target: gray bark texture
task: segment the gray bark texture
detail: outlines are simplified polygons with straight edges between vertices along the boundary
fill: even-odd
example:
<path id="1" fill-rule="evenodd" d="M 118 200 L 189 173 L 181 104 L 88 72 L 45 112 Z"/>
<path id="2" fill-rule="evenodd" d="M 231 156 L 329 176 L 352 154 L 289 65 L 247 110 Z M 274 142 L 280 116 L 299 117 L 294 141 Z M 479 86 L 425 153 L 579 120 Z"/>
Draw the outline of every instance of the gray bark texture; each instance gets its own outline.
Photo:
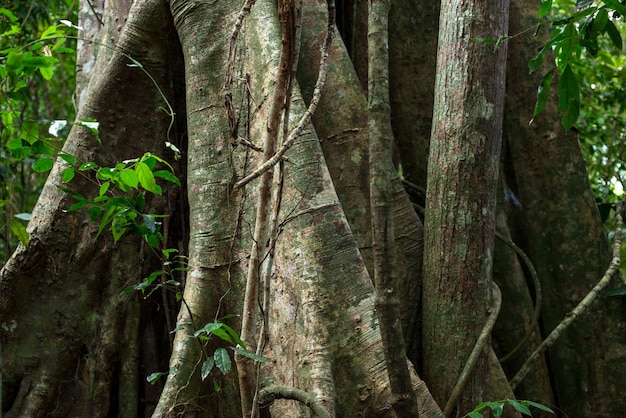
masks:
<path id="1" fill-rule="evenodd" d="M 82 211 L 66 211 L 75 201 L 60 186 L 93 199 L 101 186 L 92 172 L 83 172 L 66 185 L 60 176 L 67 163 L 57 160 L 27 228 L 31 242 L 18 248 L 0 272 L 0 341 L 2 348 L 2 409 L 4 417 L 293 417 L 317 415 L 335 417 L 395 417 L 399 402 L 415 393 L 420 417 L 442 417 L 444 408 L 462 417 L 479 403 L 518 396 L 564 410 L 570 416 L 619 416 L 625 405 L 618 389 L 623 381 L 624 317 L 617 298 L 599 302 L 535 367 L 513 394 L 508 382 L 535 347 L 596 282 L 608 265 L 608 245 L 588 184 L 575 136 L 560 131 L 554 103 L 529 127 L 537 80 L 527 79 L 526 61 L 537 52 L 536 40 L 519 36 L 496 50 L 471 38 L 507 35 L 507 2 L 454 1 L 440 3 L 392 0 L 385 40 L 383 14 L 363 1 L 337 2 L 337 25 L 329 51 L 322 51 L 329 18 L 326 1 L 248 1 L 141 0 L 82 2 L 81 15 L 87 41 L 79 43 L 78 119 L 97 119 L 100 142 L 85 128 L 75 125 L 62 150 L 80 161 L 109 166 L 151 152 L 171 162 L 183 187 L 164 186 L 162 195 L 146 199 L 146 213 L 168 215 L 159 219 L 164 248 L 177 249 L 185 268 L 173 275 L 180 287 L 165 283 L 169 276 L 160 277 L 147 292 L 121 293 L 158 270 L 167 270 L 169 261 L 135 235 L 115 241 Z M 220 321 L 242 335 L 247 350 L 268 360 L 255 363 L 235 352 L 244 346 L 196 331 Z M 513 2 L 510 33 L 534 24 L 532 12 Z M 526 264 L 510 241 L 517 243 L 536 267 L 541 285 L 530 284 Z M 492 292 L 492 278 L 502 288 L 502 308 L 493 333 L 484 327 L 497 313 L 498 292 Z M 328 52 L 326 83 L 319 98 L 320 60 Z M 277 163 L 239 188 L 271 155 Z M 281 159 L 266 146 L 271 133 L 277 150 L 292 141 Z M 538 286 L 544 291 L 540 317 L 535 314 Z M 386 357 L 382 336 L 398 351 Z M 391 325 L 379 319 L 392 304 Z M 401 365 L 403 387 L 392 387 Z M 204 368 L 224 352 L 217 365 L 209 373 Z M 496 359 L 517 351 L 502 367 Z M 179 160 L 166 142 L 182 150 Z M 319 100 L 311 119 L 303 118 Z M 473 351 L 477 363 L 465 364 Z M 521 204 L 511 205 L 511 192 Z M 505 408 L 505 416 L 520 416 Z"/>

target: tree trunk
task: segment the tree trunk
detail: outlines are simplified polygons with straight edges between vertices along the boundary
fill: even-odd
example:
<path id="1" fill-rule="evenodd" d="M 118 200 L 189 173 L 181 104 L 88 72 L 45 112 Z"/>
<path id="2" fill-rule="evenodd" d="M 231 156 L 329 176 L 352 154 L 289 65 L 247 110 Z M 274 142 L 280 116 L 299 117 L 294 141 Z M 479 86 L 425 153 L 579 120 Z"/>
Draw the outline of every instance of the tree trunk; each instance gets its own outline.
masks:
<path id="1" fill-rule="evenodd" d="M 67 416 L 71 414 L 94 417 L 116 415 L 136 416 L 145 406 L 140 399 L 149 391 L 137 374 L 149 354 L 141 350 L 140 339 L 161 347 L 168 331 L 161 328 L 151 335 L 152 322 L 163 323 L 163 306 L 156 315 L 150 304 L 161 303 L 152 299 L 141 307 L 138 295 L 120 297 L 120 293 L 126 286 L 138 283 L 150 272 L 159 268 L 146 245 L 137 239 L 128 239 L 115 245 L 106 233 L 96 239 L 97 225 L 92 223 L 84 212 L 66 212 L 73 203 L 71 196 L 57 187 L 62 185 L 91 198 L 98 189 L 88 171 L 67 186 L 61 180 L 61 171 L 68 166 L 59 160 L 51 173 L 28 225 L 30 240 L 26 247 L 20 246 L 1 271 L 2 301 L 0 314 L 4 324 L 2 335 L 3 359 L 3 406 L 7 417 Z M 126 56 L 115 54 L 111 59 L 103 76 L 93 80 L 77 119 L 96 118 L 100 123 L 101 146 L 86 127 L 74 126 L 63 150 L 81 162 L 92 161 L 104 166 L 143 154 L 148 148 L 166 157 L 164 141 L 150 142 L 167 130 L 170 119 L 165 113 L 153 111 L 163 104 L 163 99 L 151 80 L 138 68 L 130 70 Z M 143 3 L 134 9 L 126 35 L 120 38 L 119 48 L 147 63 L 145 68 L 160 86 L 173 77 L 167 65 L 169 22 L 166 10 L 157 3 Z M 163 213 L 168 204 L 164 197 L 148 202 L 154 212 Z M 177 191 L 164 189 L 164 193 L 176 201 Z M 163 93 L 173 102 L 173 93 L 165 87 Z M 163 354 L 167 357 L 167 342 Z"/>
<path id="2" fill-rule="evenodd" d="M 98 119 L 101 146 L 86 128 L 75 126 L 63 150 L 79 159 L 109 166 L 150 151 L 173 163 L 184 188 L 168 188 L 145 204 L 147 213 L 170 215 L 162 220 L 163 245 L 187 256 L 180 305 L 165 286 L 141 298 L 137 292 L 120 296 L 123 289 L 166 267 L 167 261 L 137 237 L 127 236 L 115 243 L 106 230 L 96 238 L 98 227 L 81 211 L 65 212 L 74 202 L 58 185 L 93 198 L 100 188 L 90 171 L 63 185 L 60 175 L 66 164 L 60 160 L 53 170 L 28 227 L 30 244 L 20 247 L 0 272 L 3 368 L 2 409 L 8 417 L 73 416 L 154 416 L 241 417 L 241 387 L 250 395 L 243 405 L 264 416 L 308 416 L 308 406 L 289 399 L 301 397 L 333 417 L 388 417 L 395 416 L 372 281 L 374 268 L 369 159 L 377 166 L 382 154 L 369 151 L 367 118 L 367 1 L 339 2 L 340 31 L 347 48 L 337 34 L 329 53 L 328 76 L 318 108 L 275 168 L 272 190 L 281 199 L 270 202 L 267 234 L 254 237 L 259 179 L 237 189 L 233 186 L 260 165 L 277 79 L 282 38 L 276 3 L 261 0 L 243 20 L 232 64 L 234 83 L 224 90 L 231 38 L 242 6 L 239 2 L 212 2 L 144 0 L 135 2 L 126 22 L 130 2 L 89 3 L 103 16 L 90 19 L 105 43 L 116 41 L 116 48 L 82 49 L 82 79 L 79 119 Z M 502 186 L 497 186 L 506 48 L 476 42 L 470 38 L 506 35 L 505 2 L 492 3 L 489 10 L 468 2 L 445 3 L 442 11 L 437 92 L 433 94 L 438 4 L 393 0 L 390 13 L 389 76 L 392 131 L 400 153 L 404 183 L 419 206 L 416 211 L 390 161 L 382 161 L 392 180 L 394 265 L 406 356 L 424 373 L 435 399 L 410 362 L 407 366 L 422 417 L 440 417 L 483 326 L 493 314 L 491 276 L 501 284 L 504 303 L 493 346 L 503 355 L 533 329 L 533 292 L 529 292 L 517 257 L 509 248 L 507 230 L 535 262 L 545 291 L 540 330 L 545 333 L 578 301 L 605 267 L 607 245 L 589 193 L 575 140 L 545 140 L 542 134 L 556 132 L 556 109 L 550 108 L 528 128 L 525 114 L 533 109 L 532 84 L 523 84 L 527 62 L 537 45 L 511 40 L 505 126 L 507 143 Z M 618 300 L 608 299 L 602 308 L 590 313 L 580 331 L 573 331 L 533 372 L 538 384 L 521 386 L 515 394 L 565 410 L 574 416 L 618 416 L 624 406 L 618 393 L 622 345 Z M 296 126 L 314 98 L 327 19 L 326 2 L 305 2 L 298 72 L 289 103 L 289 127 Z M 226 348 L 230 362 L 237 344 L 198 332 L 208 323 L 222 321 L 239 332 L 249 268 L 259 268 L 258 297 L 253 290 L 246 348 L 269 360 L 250 368 L 203 371 L 207 361 Z M 468 412 L 479 402 L 513 397 L 487 340 L 459 403 L 458 414 Z M 510 376 L 540 338 L 536 332 L 505 369 Z M 426 161 L 433 96 L 437 105 L 426 180 Z M 512 23 L 528 27 L 526 9 L 512 8 Z M 428 180 L 427 228 L 422 237 L 423 189 Z M 166 108 L 161 91 L 175 111 L 175 120 L 158 108 Z M 183 151 L 180 162 L 165 144 L 167 140 Z M 234 111 L 227 113 L 224 92 L 230 90 Z M 259 262 L 249 263 L 255 240 Z M 165 376 L 151 383 L 145 380 L 156 372 Z M 455 7 L 475 7 L 477 13 L 465 13 Z M 511 206 L 507 191 L 522 203 Z M 505 238 L 493 241 L 496 228 Z"/>
<path id="3" fill-rule="evenodd" d="M 551 97 L 544 111 L 530 123 L 536 96 L 527 93 L 538 86 L 541 72 L 532 78 L 521 75 L 527 73 L 527 63 L 536 53 L 535 48 L 547 39 L 547 32 L 542 30 L 540 39 L 521 37 L 511 40 L 509 54 L 510 81 L 505 124 L 513 174 L 507 181 L 521 204 L 517 220 L 520 230 L 520 239 L 534 263 L 540 280 L 543 297 L 541 328 L 546 336 L 564 318 L 601 278 L 610 261 L 607 239 L 588 180 L 576 135 L 572 132 L 563 132 L 556 108 L 556 99 Z M 617 394 L 618 381 L 623 381 L 625 371 L 619 360 L 625 341 L 617 330 L 623 328 L 624 316 L 618 312 L 619 301 L 612 299 L 596 301 L 589 312 L 562 336 L 547 354 L 557 402 L 568 416 L 591 416 L 598 417 L 619 415 L 616 404 L 609 400 L 621 396 Z M 517 17 L 510 33 L 518 33 L 534 21 L 535 11 L 526 5 L 516 4 L 512 11 Z"/>
<path id="4" fill-rule="evenodd" d="M 446 405 L 446 415 L 455 410 L 454 389 L 492 308 L 492 270 L 495 223 L 496 189 L 499 166 L 504 95 L 506 47 L 494 51 L 492 47 L 478 42 L 474 38 L 495 38 L 507 32 L 508 2 L 443 2 L 441 10 L 432 136 L 430 148 L 424 242 L 424 296 L 423 315 L 424 375 L 432 387 L 434 397 L 440 405 Z M 477 361 L 458 402 L 458 411 L 462 414 L 472 410 L 487 394 L 489 344 L 487 343 Z"/>

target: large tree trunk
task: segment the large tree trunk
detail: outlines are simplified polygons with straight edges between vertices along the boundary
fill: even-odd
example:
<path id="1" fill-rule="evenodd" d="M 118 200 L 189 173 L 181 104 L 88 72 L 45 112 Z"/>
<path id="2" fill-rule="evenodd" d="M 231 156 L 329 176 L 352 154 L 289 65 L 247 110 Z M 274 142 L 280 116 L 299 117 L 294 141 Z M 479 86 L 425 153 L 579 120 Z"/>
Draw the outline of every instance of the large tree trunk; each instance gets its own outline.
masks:
<path id="1" fill-rule="evenodd" d="M 174 163 L 184 189 L 164 189 L 163 196 L 148 201 L 146 211 L 170 214 L 161 225 L 165 247 L 175 247 L 188 259 L 181 304 L 163 288 L 144 299 L 135 294 L 119 296 L 124 287 L 138 283 L 165 263 L 140 238 L 128 236 L 115 243 L 106 231 L 96 238 L 98 227 L 82 212 L 65 212 L 74 201 L 59 188 L 63 161 L 53 169 L 28 228 L 30 244 L 20 247 L 0 272 L 3 370 L 2 408 L 8 417 L 71 416 L 157 416 L 240 417 L 242 404 L 256 412 L 256 389 L 283 387 L 276 394 L 305 393 L 331 416 L 391 417 L 392 397 L 374 297 L 367 114 L 367 1 L 340 2 L 341 32 L 349 40 L 347 49 L 337 33 L 329 55 L 329 74 L 319 107 L 275 170 L 282 204 L 268 207 L 279 216 L 266 221 L 272 234 L 254 238 L 257 207 L 264 197 L 256 180 L 237 190 L 234 185 L 262 162 L 262 151 L 280 67 L 281 34 L 276 2 L 260 0 L 245 19 L 236 43 L 230 127 L 223 96 L 230 40 L 242 4 L 234 1 L 144 0 L 135 2 L 125 23 L 129 2 L 90 3 L 102 14 L 101 39 L 117 42 L 117 48 L 82 49 L 83 88 L 89 77 L 89 90 L 81 93 L 79 118 L 98 119 L 102 146 L 83 128 L 75 126 L 63 150 L 79 159 L 109 166 L 150 151 L 175 162 L 166 140 L 182 149 L 183 160 Z M 515 255 L 499 240 L 494 251 L 494 228 L 524 244 L 545 283 L 542 330 L 547 332 L 581 295 L 604 266 L 607 248 L 574 142 L 545 144 L 552 163 L 564 160 L 551 172 L 541 144 L 528 149 L 517 140 L 540 141 L 556 122 L 555 108 L 529 130 L 525 120 L 507 117 L 506 186 L 497 187 L 505 50 L 471 41 L 471 37 L 496 37 L 507 33 L 504 2 L 497 2 L 482 21 L 465 21 L 446 2 L 442 22 L 437 102 L 456 106 L 458 113 L 436 112 L 429 171 L 424 299 L 422 303 L 422 223 L 397 176 L 392 176 L 394 256 L 403 335 L 408 358 L 425 373 L 439 406 L 409 362 L 408 367 L 422 417 L 440 416 L 492 306 L 491 275 L 502 285 L 504 305 L 494 344 L 499 354 L 513 348 L 529 329 L 534 331 L 532 296 Z M 392 1 L 389 39 L 391 120 L 405 177 L 412 181 L 411 191 L 424 192 L 433 91 L 438 2 Z M 619 338 L 585 324 L 584 331 L 600 342 L 594 356 L 606 349 L 610 360 L 596 365 L 576 345 L 580 334 L 567 335 L 568 350 L 555 349 L 532 375 L 541 384 L 521 386 L 518 394 L 563 408 L 578 397 L 570 416 L 609 414 L 603 408 L 588 412 L 597 397 L 614 397 L 602 403 L 616 417 L 623 404 L 615 392 L 621 375 L 609 376 L 623 346 Z M 222 319 L 239 333 L 249 269 L 264 271 L 270 262 L 270 276 L 261 276 L 246 332 L 247 348 L 267 358 L 269 362 L 223 373 L 215 369 L 203 380 L 202 364 L 218 350 L 232 346 L 214 337 L 205 342 L 194 334 L 206 324 Z M 313 99 L 327 17 L 325 1 L 305 3 L 298 73 L 289 102 L 289 126 L 295 126 Z M 513 397 L 489 344 L 484 348 L 457 410 L 462 415 L 482 401 Z M 536 45 L 511 44 L 515 84 L 508 84 L 507 115 L 532 111 L 528 86 L 519 87 L 524 61 Z M 559 237 L 557 209 L 547 214 L 540 209 L 564 202 L 575 227 L 585 225 L 585 237 L 576 228 L 567 229 L 567 249 L 541 234 L 543 230 Z M 307 406 L 278 398 L 262 415 L 307 416 Z M 574 285 L 572 300 L 561 300 L 571 274 L 585 275 L 575 261 L 581 255 L 594 262 L 594 273 Z M 99 193 L 93 177 L 81 177 L 63 186 L 90 197 Z M 589 321 L 623 318 L 610 306 L 589 314 Z M 453 53 L 454 67 L 444 65 L 445 52 L 461 38 L 470 53 L 465 57 L 463 47 Z M 521 208 L 507 208 L 504 192 L 510 189 L 520 197 Z M 176 112 L 173 131 L 161 96 L 156 83 Z M 444 83 L 468 76 L 467 91 Z M 504 364 L 507 374 L 516 373 L 520 358 Z M 155 371 L 168 375 L 151 385 L 145 379 Z M 572 159 L 570 180 L 558 171 Z M 499 390 L 489 388 L 488 364 Z M 456 36 L 449 23 L 469 30 Z M 128 56 L 141 63 L 150 76 L 132 64 Z M 260 306 L 267 290 L 269 305 Z M 501 194 L 496 218 L 496 191 Z M 90 28 L 100 27 L 93 15 Z M 539 343 L 534 333 L 530 348 Z"/>
<path id="2" fill-rule="evenodd" d="M 498 178 L 504 96 L 506 48 L 496 49 L 477 42 L 475 38 L 495 38 L 505 33 L 508 27 L 508 0 L 491 2 L 444 2 L 441 9 L 433 123 L 429 162 L 424 244 L 424 301 L 423 316 L 424 375 L 431 384 L 435 398 L 439 404 L 447 404 L 445 413 L 451 413 L 455 406 L 454 396 L 460 395 L 458 406 L 460 412 L 471 410 L 487 393 L 489 343 L 485 345 L 473 368 L 466 369 L 466 364 L 487 319 L 495 308 L 492 301 L 492 270 L 495 223 L 496 187 Z M 466 370 L 471 373 L 462 394 L 455 394 L 458 379 Z"/>
<path id="3" fill-rule="evenodd" d="M 0 316 L 6 325 L 2 334 L 3 364 L 3 408 L 9 417 L 67 416 L 71 414 L 96 417 L 123 414 L 135 415 L 143 408 L 140 400 L 145 381 L 140 381 L 138 372 L 149 352 L 140 351 L 139 338 L 158 347 L 168 331 L 151 325 L 152 321 L 163 323 L 163 309 L 156 315 L 149 304 L 140 305 L 138 294 L 120 298 L 120 293 L 126 286 L 140 282 L 149 272 L 159 268 L 146 245 L 137 239 L 124 240 L 115 245 L 107 233 L 96 239 L 97 225 L 89 221 L 85 212 L 65 212 L 73 203 L 71 196 L 62 190 L 61 171 L 68 165 L 58 162 L 49 177 L 28 226 L 30 240 L 27 246 L 20 246 L 1 271 L 2 299 Z M 166 157 L 164 140 L 156 141 L 167 129 L 170 119 L 165 113 L 153 111 L 163 104 L 163 98 L 146 75 L 137 68 L 130 70 L 128 58 L 116 53 L 111 59 L 104 76 L 93 79 L 77 119 L 94 118 L 100 122 L 101 146 L 86 127 L 74 126 L 63 150 L 81 162 L 92 161 L 104 166 L 141 155 L 149 149 Z M 138 7 L 119 43 L 119 48 L 146 63 L 146 69 L 159 85 L 167 86 L 172 77 L 167 64 L 171 27 L 167 10 L 156 3 Z M 99 188 L 88 175 L 78 177 L 67 187 L 88 197 L 93 197 Z M 160 198 L 151 201 L 154 212 L 165 213 L 167 200 Z M 164 86 L 163 91 L 173 103 L 173 93 Z M 166 191 L 174 201 L 178 195 L 176 190 Z M 156 337 L 149 334 L 152 327 L 157 328 Z"/>
<path id="4" fill-rule="evenodd" d="M 510 67 L 505 128 L 510 160 L 507 181 L 520 203 L 515 216 L 515 226 L 519 228 L 517 240 L 523 243 L 535 265 L 541 284 L 543 300 L 540 326 L 546 336 L 575 307 L 601 278 L 610 261 L 608 243 L 589 184 L 577 137 L 573 131 L 565 132 L 560 124 L 555 99 L 549 101 L 544 111 L 530 123 L 535 96 L 525 93 L 537 87 L 543 74 L 538 72 L 534 77 L 527 77 L 527 61 L 534 57 L 536 49 L 547 37 L 547 31 L 542 31 L 540 40 L 521 37 L 510 40 L 509 63 Z M 617 382 L 624 380 L 623 354 L 625 339 L 619 330 L 624 328 L 624 313 L 618 313 L 620 302 L 614 299 L 605 299 L 596 302 L 582 318 L 562 336 L 547 354 L 557 402 L 567 416 L 590 416 L 599 417 L 620 415 L 619 407 L 609 400 L 620 396 Z M 536 12 L 525 5 L 517 4 L 512 11 L 516 17 L 510 33 L 517 33 L 532 24 Z M 550 398 L 535 392 L 533 396 L 541 396 L 545 400 Z"/>

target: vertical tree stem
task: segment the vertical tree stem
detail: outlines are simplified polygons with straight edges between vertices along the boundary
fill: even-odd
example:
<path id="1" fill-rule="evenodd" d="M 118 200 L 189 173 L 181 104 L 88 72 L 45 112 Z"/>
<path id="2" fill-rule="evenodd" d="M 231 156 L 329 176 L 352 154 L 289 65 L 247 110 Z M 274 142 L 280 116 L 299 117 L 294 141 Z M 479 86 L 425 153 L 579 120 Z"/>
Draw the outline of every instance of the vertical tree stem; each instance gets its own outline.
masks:
<path id="1" fill-rule="evenodd" d="M 376 292 L 375 299 L 392 397 L 392 406 L 398 417 L 418 417 L 417 399 L 412 387 L 408 368 L 401 322 L 399 300 L 396 290 L 395 251 L 393 228 L 393 196 L 391 182 L 391 155 L 392 135 L 390 119 L 388 54 L 388 15 L 390 7 L 390 0 L 371 0 L 368 16 L 368 89 L 370 185 L 370 196 L 374 258 L 374 279 Z"/>

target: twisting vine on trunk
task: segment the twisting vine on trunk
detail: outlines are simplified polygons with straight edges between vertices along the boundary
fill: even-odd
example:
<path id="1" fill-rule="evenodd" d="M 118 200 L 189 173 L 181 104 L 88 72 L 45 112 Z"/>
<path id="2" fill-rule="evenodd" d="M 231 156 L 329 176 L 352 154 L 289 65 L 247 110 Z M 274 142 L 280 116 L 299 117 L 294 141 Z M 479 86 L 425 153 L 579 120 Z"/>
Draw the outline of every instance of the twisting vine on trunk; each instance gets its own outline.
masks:
<path id="1" fill-rule="evenodd" d="M 554 345 L 557 339 L 571 326 L 574 321 L 584 313 L 595 300 L 600 293 L 607 287 L 614 276 L 619 273 L 621 262 L 622 222 L 623 203 L 618 203 L 616 210 L 616 228 L 613 249 L 613 255 L 608 268 L 602 278 L 597 284 L 573 310 L 567 314 L 563 320 L 556 326 L 548 336 L 531 355 L 510 382 L 509 382 L 513 391 L 526 376 L 534 362 L 549 348 Z"/>
<path id="2" fill-rule="evenodd" d="M 281 0 L 278 4 L 280 22 L 282 31 L 281 48 L 277 78 L 269 116 L 267 122 L 267 130 L 264 142 L 263 160 L 268 161 L 274 153 L 278 143 L 281 122 L 286 124 L 288 119 L 288 110 L 286 105 L 291 99 L 292 73 L 296 40 L 295 36 L 296 18 L 293 0 Z M 258 197 L 253 242 L 249 261 L 242 317 L 241 337 L 246 346 L 256 346 L 256 321 L 259 275 L 266 248 L 271 196 L 271 186 L 273 171 L 267 170 L 261 177 L 258 187 Z M 254 401 L 256 389 L 256 368 L 254 362 L 246 357 L 236 356 L 243 418 L 255 416 Z"/>

